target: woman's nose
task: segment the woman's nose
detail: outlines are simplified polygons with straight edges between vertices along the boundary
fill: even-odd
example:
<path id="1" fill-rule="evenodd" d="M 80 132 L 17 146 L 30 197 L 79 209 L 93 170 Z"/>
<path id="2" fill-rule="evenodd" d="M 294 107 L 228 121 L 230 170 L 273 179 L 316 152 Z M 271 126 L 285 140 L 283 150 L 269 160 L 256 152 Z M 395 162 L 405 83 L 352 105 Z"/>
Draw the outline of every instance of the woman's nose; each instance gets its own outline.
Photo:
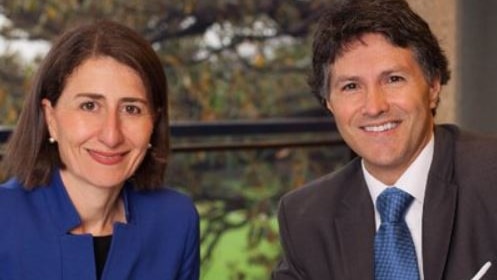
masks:
<path id="1" fill-rule="evenodd" d="M 99 140 L 107 146 L 107 147 L 112 148 L 119 146 L 124 140 L 124 136 L 122 130 L 121 121 L 118 113 L 109 112 L 105 117 L 102 123 L 102 126 L 100 131 Z"/>

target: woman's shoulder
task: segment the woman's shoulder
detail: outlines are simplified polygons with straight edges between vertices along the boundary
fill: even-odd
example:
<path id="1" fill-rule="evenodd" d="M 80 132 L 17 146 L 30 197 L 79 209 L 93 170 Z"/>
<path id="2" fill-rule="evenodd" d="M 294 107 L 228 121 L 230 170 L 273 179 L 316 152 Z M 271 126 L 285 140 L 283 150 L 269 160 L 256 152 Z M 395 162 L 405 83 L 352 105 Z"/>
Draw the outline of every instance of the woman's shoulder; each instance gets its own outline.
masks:
<path id="1" fill-rule="evenodd" d="M 6 181 L 0 184 L 0 191 L 12 189 L 17 189 L 22 188 L 22 184 L 16 179 L 15 178 L 11 178 Z"/>
<path id="2" fill-rule="evenodd" d="M 26 194 L 27 192 L 21 182 L 14 178 L 12 178 L 0 184 L 0 200 L 6 200 L 6 201 L 10 200 L 15 196 L 22 196 Z"/>
<path id="3" fill-rule="evenodd" d="M 21 209 L 28 208 L 43 202 L 42 195 L 43 191 L 47 186 L 42 186 L 29 189 L 24 186 L 22 182 L 14 178 L 12 178 L 0 184 L 0 205 L 3 209 L 7 208 L 14 209 Z"/>
<path id="4" fill-rule="evenodd" d="M 128 191 L 128 199 L 130 199 L 130 203 L 139 209 L 145 211 L 148 209 L 152 211 L 162 211 L 169 212 L 173 211 L 179 213 L 197 212 L 192 198 L 185 193 L 181 192 L 178 190 L 168 187 L 164 187 L 164 188 L 152 191 L 138 191 L 130 189 Z"/>
<path id="5" fill-rule="evenodd" d="M 36 199 L 33 195 L 33 191 L 30 191 L 25 188 L 22 183 L 15 179 L 9 179 L 9 180 L 0 184 L 0 216 L 5 217 L 12 216 L 13 212 L 18 217 L 24 213 L 28 213 L 30 207 Z"/>
<path id="6" fill-rule="evenodd" d="M 187 195 L 177 190 L 167 188 L 158 190 L 150 191 L 139 191 L 127 189 L 127 205 L 131 220 L 140 225 L 144 232 L 164 233 L 169 231 L 173 226 L 180 236 L 197 227 L 199 220 L 199 216 L 192 199 Z"/>

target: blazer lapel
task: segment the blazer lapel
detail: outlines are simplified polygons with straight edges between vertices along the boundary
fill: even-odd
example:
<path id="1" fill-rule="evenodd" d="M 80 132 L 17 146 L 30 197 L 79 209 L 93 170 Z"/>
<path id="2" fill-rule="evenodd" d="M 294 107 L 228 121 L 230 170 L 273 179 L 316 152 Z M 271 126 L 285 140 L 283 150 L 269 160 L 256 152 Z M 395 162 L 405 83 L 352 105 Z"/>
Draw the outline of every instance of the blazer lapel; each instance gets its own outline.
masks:
<path id="1" fill-rule="evenodd" d="M 126 224 L 121 223 L 117 223 L 114 227 L 113 237 L 110 249 L 104 269 L 102 273 L 102 280 L 109 279 L 130 279 L 136 266 L 140 252 L 139 233 L 135 224 L 130 223 Z"/>
<path id="2" fill-rule="evenodd" d="M 338 237 L 338 249 L 345 275 L 344 279 L 373 279 L 373 249 L 375 229 L 374 214 L 374 207 L 368 190 L 363 178 L 362 172 L 358 168 L 356 176 L 351 176 L 351 178 L 358 178 L 350 182 L 349 189 L 343 200 L 343 204 L 340 215 L 335 222 L 335 229 Z M 336 252 L 337 248 L 335 248 L 331 251 Z"/>
<path id="3" fill-rule="evenodd" d="M 109 251 L 104 269 L 102 273 L 102 280 L 111 279 L 133 279 L 132 275 L 138 261 L 139 256 L 141 252 L 140 233 L 137 226 L 136 212 L 130 200 L 132 187 L 130 184 L 126 183 L 123 189 L 122 195 L 127 223 L 117 223 L 114 225 L 112 242 Z"/>
<path id="4" fill-rule="evenodd" d="M 61 257 L 63 279 L 82 280 L 96 279 L 96 273 L 94 261 L 92 237 L 89 235 L 76 235 L 64 234 L 61 238 L 61 243 L 62 259 Z"/>
<path id="5" fill-rule="evenodd" d="M 134 224 L 130 224 L 116 223 L 114 229 L 111 246 L 102 275 L 102 279 L 129 279 L 135 267 L 140 251 L 139 233 Z M 76 235 L 65 234 L 61 238 L 63 279 L 80 280 L 96 279 L 96 274 L 93 249 L 93 241 L 91 235 Z"/>
<path id="6" fill-rule="evenodd" d="M 69 232 L 81 223 L 80 218 L 65 189 L 61 179 L 59 170 L 54 170 L 50 184 L 42 189 L 45 197 L 48 210 L 56 227 L 57 233 L 59 236 L 61 259 L 60 258 L 63 279 L 85 280 L 92 279 L 96 279 L 96 275 L 93 251 L 93 243 L 91 235 L 71 235 Z"/>
<path id="7" fill-rule="evenodd" d="M 61 262 L 63 279 L 82 280 L 96 279 L 96 272 L 92 236 L 88 234 L 78 235 L 72 235 L 68 233 L 82 222 L 64 187 L 57 169 L 53 176 L 51 185 L 44 189 L 47 205 L 60 234 L 61 254 Z M 136 220 L 134 216 L 134 209 L 129 200 L 131 185 L 125 184 L 123 191 L 122 198 L 124 202 L 127 223 L 115 223 L 114 228 L 111 246 L 102 275 L 102 279 L 127 279 L 135 267 L 136 262 L 140 253 L 139 233 L 136 226 Z"/>
<path id="8" fill-rule="evenodd" d="M 433 160 L 428 179 L 426 190 L 423 213 L 423 255 L 424 275 L 425 279 L 442 279 L 446 261 L 449 251 L 450 242 L 453 229 L 454 223 L 458 187 L 452 183 L 454 143 L 452 136 L 445 130 L 441 128 L 437 128 L 435 132 L 435 150 Z"/>

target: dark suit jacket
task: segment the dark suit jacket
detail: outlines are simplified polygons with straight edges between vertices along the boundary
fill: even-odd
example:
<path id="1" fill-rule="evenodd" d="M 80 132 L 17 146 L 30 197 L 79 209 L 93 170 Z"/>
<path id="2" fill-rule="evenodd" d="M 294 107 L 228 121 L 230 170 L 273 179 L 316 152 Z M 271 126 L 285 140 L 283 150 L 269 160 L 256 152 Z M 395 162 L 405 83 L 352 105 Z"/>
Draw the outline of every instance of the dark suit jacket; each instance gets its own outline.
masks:
<path id="1" fill-rule="evenodd" d="M 434 156 L 428 177 L 423 212 L 423 227 L 422 238 L 424 275 L 426 280 L 450 279 L 459 280 L 471 279 L 488 260 L 494 263 L 482 279 L 497 279 L 497 140 L 489 138 L 479 137 L 460 132 L 455 126 L 436 126 Z M 280 202 L 279 215 L 279 222 L 283 254 L 282 259 L 273 272 L 272 279 L 355 280 L 374 279 L 373 245 L 375 232 L 374 207 L 361 168 L 360 159 L 356 158 L 343 168 L 317 180 L 284 196 Z"/>
<path id="2" fill-rule="evenodd" d="M 41 186 L 31 191 L 26 191 L 18 181 L 12 180 L 0 186 L 0 280 L 91 280 L 96 278 L 94 254 L 92 236 L 88 234 L 82 235 L 74 235 L 67 233 L 80 223 L 80 218 L 68 195 L 57 170 L 49 186 Z M 131 184 L 126 184 L 122 193 L 126 211 L 127 223 L 115 223 L 111 245 L 101 280 L 144 280 L 153 279 L 176 280 L 193 280 L 199 278 L 199 222 L 197 213 L 191 200 L 184 195 L 170 189 L 148 192 L 135 191 Z"/>

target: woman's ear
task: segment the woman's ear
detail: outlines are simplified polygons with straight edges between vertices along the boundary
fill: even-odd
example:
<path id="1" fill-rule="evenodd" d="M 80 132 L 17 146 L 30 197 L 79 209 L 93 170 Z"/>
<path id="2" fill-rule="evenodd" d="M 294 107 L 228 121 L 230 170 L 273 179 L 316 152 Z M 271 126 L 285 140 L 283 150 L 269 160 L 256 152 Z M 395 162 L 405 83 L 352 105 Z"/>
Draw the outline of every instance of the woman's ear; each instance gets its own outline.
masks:
<path id="1" fill-rule="evenodd" d="M 55 120 L 54 109 L 51 103 L 52 102 L 45 98 L 43 99 L 42 99 L 41 103 L 45 118 L 45 121 L 51 138 L 52 138 L 57 141 L 57 131 L 55 123 Z"/>

